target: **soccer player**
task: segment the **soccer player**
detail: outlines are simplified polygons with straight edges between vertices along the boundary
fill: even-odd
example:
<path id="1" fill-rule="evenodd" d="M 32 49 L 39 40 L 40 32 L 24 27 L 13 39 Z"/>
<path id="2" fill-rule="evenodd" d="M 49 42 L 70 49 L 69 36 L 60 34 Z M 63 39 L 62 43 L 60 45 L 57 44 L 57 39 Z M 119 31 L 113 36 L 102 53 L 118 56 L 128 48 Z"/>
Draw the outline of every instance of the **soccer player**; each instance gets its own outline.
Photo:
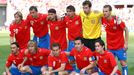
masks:
<path id="1" fill-rule="evenodd" d="M 66 32 L 66 28 L 65 24 L 63 20 L 60 20 L 57 18 L 56 11 L 55 9 L 49 9 L 48 12 L 48 24 L 50 28 L 50 42 L 52 46 L 52 43 L 56 42 L 60 44 L 61 48 L 61 50 L 66 50 L 67 49 L 67 45 Z"/>
<path id="2" fill-rule="evenodd" d="M 97 73 L 93 73 L 92 75 L 121 75 L 120 71 L 118 69 L 118 65 L 116 61 L 116 59 L 115 59 L 113 54 L 107 50 L 105 50 L 105 45 L 103 41 L 104 40 L 96 40 L 95 43 L 95 49 L 96 49 L 94 53 L 94 54 L 96 58 L 96 62 L 98 66 L 99 70 Z"/>
<path id="3" fill-rule="evenodd" d="M 41 68 L 46 67 L 47 67 L 47 58 L 51 51 L 43 48 L 38 48 L 36 42 L 35 42 L 31 40 L 31 41 L 28 42 L 28 51 L 26 55 L 27 59 L 29 59 L 30 63 L 30 65 L 28 66 L 23 66 L 23 70 L 20 71 L 25 72 L 27 72 L 33 75 L 38 75 L 42 74 L 41 69 Z"/>
<path id="4" fill-rule="evenodd" d="M 67 57 L 65 53 L 66 52 L 62 52 L 60 46 L 60 44 L 58 43 L 53 43 L 51 47 L 52 47 L 51 50 L 52 48 L 52 53 L 48 58 L 48 72 L 44 72 L 44 75 L 47 75 L 45 74 L 50 75 L 52 74 L 57 75 L 69 75 L 69 73 L 73 71 L 73 69 L 71 65 L 70 65 Z"/>
<path id="5" fill-rule="evenodd" d="M 16 41 L 16 43 L 17 41 L 20 47 L 20 49 L 23 49 L 27 47 L 27 44 L 30 39 L 30 27 L 26 25 L 26 21 L 24 19 L 23 21 L 23 16 L 21 12 L 19 11 L 17 11 L 14 15 L 15 20 L 13 22 L 10 26 L 9 28 L 10 32 L 10 43 L 12 43 Z"/>
<path id="6" fill-rule="evenodd" d="M 49 49 L 50 38 L 48 32 L 47 19 L 47 15 L 45 14 L 38 13 L 37 7 L 35 6 L 31 6 L 29 9 L 30 14 L 28 15 L 26 21 L 27 19 L 27 24 L 31 26 L 33 29 L 34 35 L 33 40 L 37 42 L 38 46 L 38 47 L 42 48 L 46 48 Z"/>
<path id="7" fill-rule="evenodd" d="M 91 49 L 93 52 L 95 49 L 94 43 L 96 41 L 94 40 L 101 39 L 101 23 L 102 13 L 101 13 L 98 11 L 92 11 L 91 9 L 92 5 L 90 1 L 89 0 L 85 0 L 82 5 L 83 5 L 83 12 L 80 12 L 80 14 L 82 21 L 82 25 L 83 35 L 84 41 L 84 45 Z"/>
<path id="8" fill-rule="evenodd" d="M 11 51 L 10 55 L 9 55 L 7 60 L 6 63 L 6 68 L 5 66 L 6 71 L 2 74 L 5 75 L 21 75 L 25 73 L 20 72 L 19 68 L 18 67 L 19 64 L 21 64 L 24 58 L 24 53 L 25 51 L 24 50 L 20 50 L 19 45 L 17 42 L 13 42 L 12 44 L 11 42 Z M 30 65 L 27 63 L 23 64 L 26 65 Z M 14 66 L 13 67 L 10 65 L 14 64 Z"/>
<path id="9" fill-rule="evenodd" d="M 88 74 L 92 73 L 94 66 L 95 66 L 93 54 L 91 50 L 85 46 L 84 47 L 83 38 L 79 37 L 77 37 L 74 42 L 75 43 L 75 47 L 72 49 L 70 53 L 67 53 L 67 55 L 74 56 L 78 69 L 77 68 L 76 72 L 82 74 L 80 75 Z"/>
<path id="10" fill-rule="evenodd" d="M 120 62 L 122 66 L 122 74 L 124 75 L 128 75 L 128 69 L 126 59 L 127 59 L 126 52 L 128 48 L 128 33 L 129 35 L 128 31 L 127 27 L 126 27 L 124 22 L 122 21 L 121 20 L 121 19 L 116 16 L 112 16 L 111 14 L 112 10 L 112 7 L 110 5 L 106 5 L 103 7 L 103 11 L 104 17 L 102 18 L 102 22 L 105 28 L 106 32 L 106 38 L 108 51 L 109 49 L 114 55 L 118 57 L 118 59 Z M 124 32 L 125 30 L 125 37 L 124 35 L 123 31 Z"/>
<path id="11" fill-rule="evenodd" d="M 75 14 L 75 7 L 71 5 L 67 6 L 66 10 L 67 14 L 68 15 L 64 17 L 65 23 L 66 21 L 66 26 L 68 30 L 67 34 L 68 32 L 68 41 L 69 39 L 68 49 L 66 49 L 70 52 L 72 49 L 73 47 L 74 49 L 74 41 L 76 37 L 82 37 L 82 24 L 80 16 Z"/>

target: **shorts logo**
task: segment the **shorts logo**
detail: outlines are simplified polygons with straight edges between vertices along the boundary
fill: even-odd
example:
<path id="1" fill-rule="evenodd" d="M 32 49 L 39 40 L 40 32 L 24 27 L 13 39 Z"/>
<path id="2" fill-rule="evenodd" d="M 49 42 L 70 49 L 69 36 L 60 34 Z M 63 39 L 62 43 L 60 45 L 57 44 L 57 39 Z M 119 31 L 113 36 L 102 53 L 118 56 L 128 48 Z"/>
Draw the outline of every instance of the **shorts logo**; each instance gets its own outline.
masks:
<path id="1" fill-rule="evenodd" d="M 57 26 L 56 25 L 55 30 L 59 30 L 59 27 Z"/>
<path id="2" fill-rule="evenodd" d="M 33 25 L 34 25 L 34 21 L 30 21 L 30 24 Z"/>
<path id="3" fill-rule="evenodd" d="M 78 25 L 79 23 L 79 21 L 75 21 L 75 24 Z"/>

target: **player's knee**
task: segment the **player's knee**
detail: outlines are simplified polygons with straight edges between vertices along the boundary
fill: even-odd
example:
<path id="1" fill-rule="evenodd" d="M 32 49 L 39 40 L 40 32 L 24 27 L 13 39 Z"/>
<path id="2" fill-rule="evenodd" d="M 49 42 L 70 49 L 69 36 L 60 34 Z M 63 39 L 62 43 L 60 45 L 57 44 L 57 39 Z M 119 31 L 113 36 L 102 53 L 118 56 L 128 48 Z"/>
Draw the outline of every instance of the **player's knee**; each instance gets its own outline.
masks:
<path id="1" fill-rule="evenodd" d="M 68 73 L 63 71 L 61 71 L 57 73 L 59 74 L 57 75 L 67 75 Z"/>
<path id="2" fill-rule="evenodd" d="M 122 66 L 126 66 L 127 64 L 128 63 L 124 60 L 121 60 L 120 62 Z"/>
<path id="3" fill-rule="evenodd" d="M 7 75 L 6 72 L 5 73 L 4 71 L 2 75 Z"/>
<path id="4" fill-rule="evenodd" d="M 27 72 L 31 73 L 32 72 L 29 66 L 25 66 L 21 68 L 21 72 Z"/>
<path id="5" fill-rule="evenodd" d="M 63 75 L 63 72 L 58 72 L 58 75 Z"/>
<path id="6" fill-rule="evenodd" d="M 44 66 L 41 68 L 41 72 L 43 72 L 47 70 L 48 69 Z"/>

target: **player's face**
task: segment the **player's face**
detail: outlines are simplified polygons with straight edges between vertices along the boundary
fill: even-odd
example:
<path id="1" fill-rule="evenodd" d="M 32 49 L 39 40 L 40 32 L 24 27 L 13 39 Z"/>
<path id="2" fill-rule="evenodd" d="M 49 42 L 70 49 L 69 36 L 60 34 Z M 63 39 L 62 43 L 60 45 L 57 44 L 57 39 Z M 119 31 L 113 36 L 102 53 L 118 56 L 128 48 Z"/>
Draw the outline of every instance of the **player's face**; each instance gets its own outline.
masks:
<path id="1" fill-rule="evenodd" d="M 54 56 L 58 56 L 60 52 L 60 50 L 58 46 L 52 48 L 52 52 Z"/>
<path id="2" fill-rule="evenodd" d="M 36 51 L 36 46 L 33 44 L 29 44 L 28 47 L 28 49 L 31 54 L 34 54 Z"/>
<path id="3" fill-rule="evenodd" d="M 72 17 L 75 15 L 75 11 L 74 13 L 73 11 L 69 9 L 65 10 L 67 11 L 67 16 Z"/>
<path id="4" fill-rule="evenodd" d="M 56 18 L 56 14 L 54 13 L 48 13 L 48 16 L 49 20 L 54 20 Z"/>
<path id="5" fill-rule="evenodd" d="M 83 10 L 85 14 L 89 14 L 89 13 L 91 9 L 88 5 L 84 5 L 83 8 Z"/>
<path id="6" fill-rule="evenodd" d="M 14 17 L 15 18 L 15 22 L 18 22 L 16 23 L 20 22 L 21 18 L 22 17 L 18 17 L 20 16 L 16 14 Z"/>
<path id="7" fill-rule="evenodd" d="M 104 50 L 104 46 L 101 46 L 99 42 L 96 42 L 95 45 L 96 52 L 100 53 L 101 52 Z"/>
<path id="8" fill-rule="evenodd" d="M 76 40 L 74 42 L 75 44 L 75 48 L 76 50 L 81 51 L 84 45 L 84 44 L 81 43 L 81 40 Z"/>
<path id="9" fill-rule="evenodd" d="M 105 18 L 107 18 L 111 15 L 111 11 L 109 11 L 109 8 L 103 8 L 103 13 Z"/>
<path id="10" fill-rule="evenodd" d="M 19 50 L 19 48 L 14 44 L 12 44 L 11 47 L 11 51 L 13 54 L 17 54 Z"/>
<path id="11" fill-rule="evenodd" d="M 30 15 L 32 15 L 32 17 L 37 17 L 37 10 L 36 12 L 33 8 L 33 10 L 30 10 Z"/>

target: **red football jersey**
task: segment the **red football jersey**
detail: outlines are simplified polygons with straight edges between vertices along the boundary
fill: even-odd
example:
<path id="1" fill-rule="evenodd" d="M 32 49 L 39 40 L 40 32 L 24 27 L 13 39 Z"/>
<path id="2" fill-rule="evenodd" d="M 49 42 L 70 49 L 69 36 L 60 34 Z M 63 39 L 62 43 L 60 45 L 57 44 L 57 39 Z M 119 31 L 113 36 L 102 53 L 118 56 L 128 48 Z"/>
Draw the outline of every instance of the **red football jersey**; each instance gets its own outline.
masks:
<path id="1" fill-rule="evenodd" d="M 31 54 L 30 52 L 26 55 L 30 61 L 30 65 L 35 66 L 42 66 L 47 65 L 47 61 L 48 63 L 47 59 L 51 51 L 46 49 L 40 48 L 38 48 L 37 52 L 35 54 Z"/>
<path id="2" fill-rule="evenodd" d="M 56 69 L 60 67 L 62 63 L 66 63 L 65 70 L 72 70 L 73 69 L 71 65 L 70 65 L 67 57 L 65 53 L 63 52 L 62 52 L 58 55 L 60 56 L 54 56 L 50 55 L 48 58 L 48 66 L 54 68 L 52 69 Z"/>
<path id="3" fill-rule="evenodd" d="M 38 13 L 38 18 L 33 18 L 30 14 L 28 15 L 26 21 L 27 19 L 27 24 L 31 26 L 33 29 L 34 34 L 38 37 L 42 37 L 48 33 L 48 29 L 47 22 L 46 17 L 47 19 L 47 15 L 45 14 Z"/>
<path id="4" fill-rule="evenodd" d="M 49 21 L 48 24 L 50 27 L 50 44 L 55 43 L 59 43 L 61 47 L 61 50 L 65 50 L 67 47 L 67 43 L 66 34 L 66 30 L 64 21 Z"/>
<path id="5" fill-rule="evenodd" d="M 117 64 L 117 63 L 112 53 L 108 51 L 105 51 L 104 54 L 100 54 L 96 52 L 94 54 L 96 58 L 99 69 L 103 72 L 108 75 L 110 75 L 110 74 L 113 70 L 113 69 Z M 118 69 L 117 73 L 120 75 L 120 71 Z"/>
<path id="6" fill-rule="evenodd" d="M 15 37 L 16 41 L 16 43 L 17 41 L 21 49 L 27 48 L 27 44 L 30 39 L 30 27 L 26 25 L 26 21 L 22 20 L 19 24 L 17 24 L 13 22 L 10 26 L 9 28 L 10 32 L 10 37 Z"/>
<path id="7" fill-rule="evenodd" d="M 12 64 L 16 65 L 16 67 L 23 62 L 25 56 L 24 52 L 25 52 L 24 48 L 22 51 L 21 49 L 17 55 L 15 55 L 11 53 L 8 57 L 8 58 L 6 62 L 6 67 L 10 67 Z M 23 65 L 29 65 L 29 62 L 27 62 Z"/>
<path id="8" fill-rule="evenodd" d="M 65 16 L 65 19 L 64 19 L 66 23 L 66 27 L 68 28 L 68 38 L 69 40 L 73 40 L 77 37 L 82 37 L 82 26 L 81 17 L 77 15 L 76 14 L 74 18 L 71 18 L 67 16 Z"/>
<path id="9" fill-rule="evenodd" d="M 74 48 L 71 50 L 70 55 L 70 56 L 74 56 L 75 60 L 76 60 L 77 66 L 80 70 L 85 67 L 89 65 L 91 61 L 92 62 L 95 60 L 92 60 L 93 54 L 89 48 L 85 47 L 84 46 L 81 52 L 79 52 Z"/>
<path id="10" fill-rule="evenodd" d="M 114 17 L 110 20 L 108 20 L 104 18 L 102 18 L 102 24 L 104 25 L 106 32 L 107 47 L 109 49 L 116 50 L 124 47 L 124 39 L 123 32 L 125 27 L 125 23 L 121 21 L 118 25 L 118 23 Z"/>

